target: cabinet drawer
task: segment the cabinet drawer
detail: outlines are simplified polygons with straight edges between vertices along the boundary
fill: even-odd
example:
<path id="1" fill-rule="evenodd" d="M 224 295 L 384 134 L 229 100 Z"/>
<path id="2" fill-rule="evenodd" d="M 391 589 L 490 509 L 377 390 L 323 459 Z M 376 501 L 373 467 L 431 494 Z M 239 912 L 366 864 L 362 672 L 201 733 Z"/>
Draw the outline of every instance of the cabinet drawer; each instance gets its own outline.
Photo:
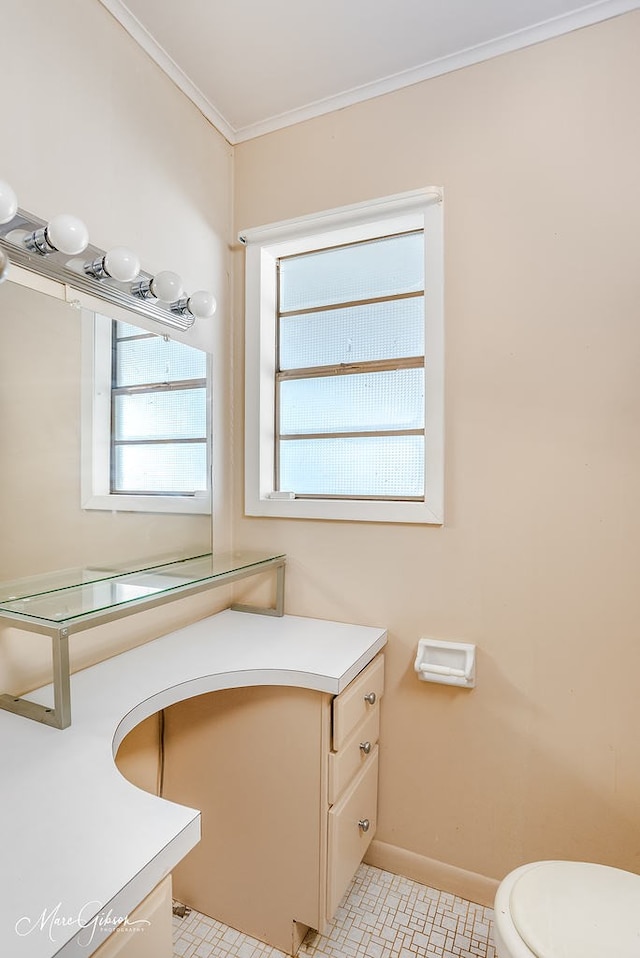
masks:
<path id="1" fill-rule="evenodd" d="M 375 833 L 377 820 L 378 750 L 376 746 L 365 766 L 353 781 L 339 802 L 328 811 L 328 843 L 327 910 L 329 918 L 333 916 Z M 359 823 L 367 821 L 368 825 L 366 832 Z"/>
<path id="2" fill-rule="evenodd" d="M 366 717 L 339 751 L 330 753 L 329 758 L 329 770 L 328 799 L 330 806 L 339 800 L 341 794 L 354 776 L 372 759 L 374 748 L 378 741 L 380 718 L 379 708 L 375 707 Z"/>
<path id="3" fill-rule="evenodd" d="M 384 655 L 378 655 L 349 685 L 345 690 L 334 699 L 333 706 L 333 751 L 340 749 L 356 728 L 373 709 L 378 709 L 379 700 L 382 695 L 384 686 Z M 367 700 L 367 696 L 375 697 L 372 704 Z"/>

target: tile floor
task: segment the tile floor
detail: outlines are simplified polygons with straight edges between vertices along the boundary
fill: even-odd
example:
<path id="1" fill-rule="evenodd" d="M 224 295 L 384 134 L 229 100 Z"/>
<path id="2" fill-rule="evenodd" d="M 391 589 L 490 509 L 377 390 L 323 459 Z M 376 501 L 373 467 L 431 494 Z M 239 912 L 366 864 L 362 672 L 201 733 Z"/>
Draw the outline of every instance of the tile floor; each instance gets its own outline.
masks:
<path id="1" fill-rule="evenodd" d="M 359 869 L 325 937 L 310 931 L 299 951 L 299 958 L 427 958 L 496 958 L 492 935 L 492 910 L 364 864 Z M 281 958 L 281 952 L 196 912 L 182 919 L 174 917 L 174 957 L 181 958 Z"/>

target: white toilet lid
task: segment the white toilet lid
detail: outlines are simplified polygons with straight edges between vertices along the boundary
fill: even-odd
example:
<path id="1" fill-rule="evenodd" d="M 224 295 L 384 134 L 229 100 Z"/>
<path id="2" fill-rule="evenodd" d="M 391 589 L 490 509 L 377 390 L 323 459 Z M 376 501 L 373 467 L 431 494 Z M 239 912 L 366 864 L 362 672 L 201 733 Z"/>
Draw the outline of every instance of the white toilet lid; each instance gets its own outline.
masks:
<path id="1" fill-rule="evenodd" d="M 511 917 L 519 935 L 536 958 L 602 958 L 608 956 L 619 958 L 640 958 L 640 875 L 602 865 L 565 861 L 549 861 L 524 871 L 516 881 L 510 895 Z"/>

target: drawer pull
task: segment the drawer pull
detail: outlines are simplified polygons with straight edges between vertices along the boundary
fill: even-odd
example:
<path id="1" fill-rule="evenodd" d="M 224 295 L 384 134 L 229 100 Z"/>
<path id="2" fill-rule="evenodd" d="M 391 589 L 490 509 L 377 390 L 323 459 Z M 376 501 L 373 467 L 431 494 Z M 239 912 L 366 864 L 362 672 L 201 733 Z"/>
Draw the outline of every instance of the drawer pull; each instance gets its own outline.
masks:
<path id="1" fill-rule="evenodd" d="M 374 705 L 376 701 L 376 693 L 374 692 L 370 692 L 364 696 L 364 700 L 369 704 Z"/>
<path id="2" fill-rule="evenodd" d="M 368 741 L 360 743 L 359 747 L 362 752 L 366 755 L 368 755 L 371 751 L 371 742 Z"/>
<path id="3" fill-rule="evenodd" d="M 366 833 L 369 829 L 370 827 L 370 823 L 369 819 L 363 819 L 359 820 L 358 825 L 361 830 Z"/>

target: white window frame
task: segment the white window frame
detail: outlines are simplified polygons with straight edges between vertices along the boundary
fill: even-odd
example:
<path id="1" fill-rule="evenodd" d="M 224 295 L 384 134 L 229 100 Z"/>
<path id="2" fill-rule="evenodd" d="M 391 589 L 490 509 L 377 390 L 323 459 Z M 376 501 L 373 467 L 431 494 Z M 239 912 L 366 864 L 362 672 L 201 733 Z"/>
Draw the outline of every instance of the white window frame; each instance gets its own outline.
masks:
<path id="1" fill-rule="evenodd" d="M 444 473 L 444 324 L 443 297 L 443 190 L 433 187 L 240 232 L 239 239 L 246 246 L 245 311 L 245 511 L 248 516 L 442 524 Z M 415 229 L 424 229 L 425 241 L 425 500 L 416 501 L 296 498 L 274 491 L 277 288 L 277 258 Z"/>
<path id="2" fill-rule="evenodd" d="M 207 355 L 207 462 L 208 490 L 191 496 L 135 495 L 110 493 L 111 419 L 111 352 L 112 318 L 84 308 L 82 314 L 82 386 L 81 409 L 81 504 L 83 509 L 169 514 L 211 514 L 211 403 L 210 399 L 211 357 Z"/>

